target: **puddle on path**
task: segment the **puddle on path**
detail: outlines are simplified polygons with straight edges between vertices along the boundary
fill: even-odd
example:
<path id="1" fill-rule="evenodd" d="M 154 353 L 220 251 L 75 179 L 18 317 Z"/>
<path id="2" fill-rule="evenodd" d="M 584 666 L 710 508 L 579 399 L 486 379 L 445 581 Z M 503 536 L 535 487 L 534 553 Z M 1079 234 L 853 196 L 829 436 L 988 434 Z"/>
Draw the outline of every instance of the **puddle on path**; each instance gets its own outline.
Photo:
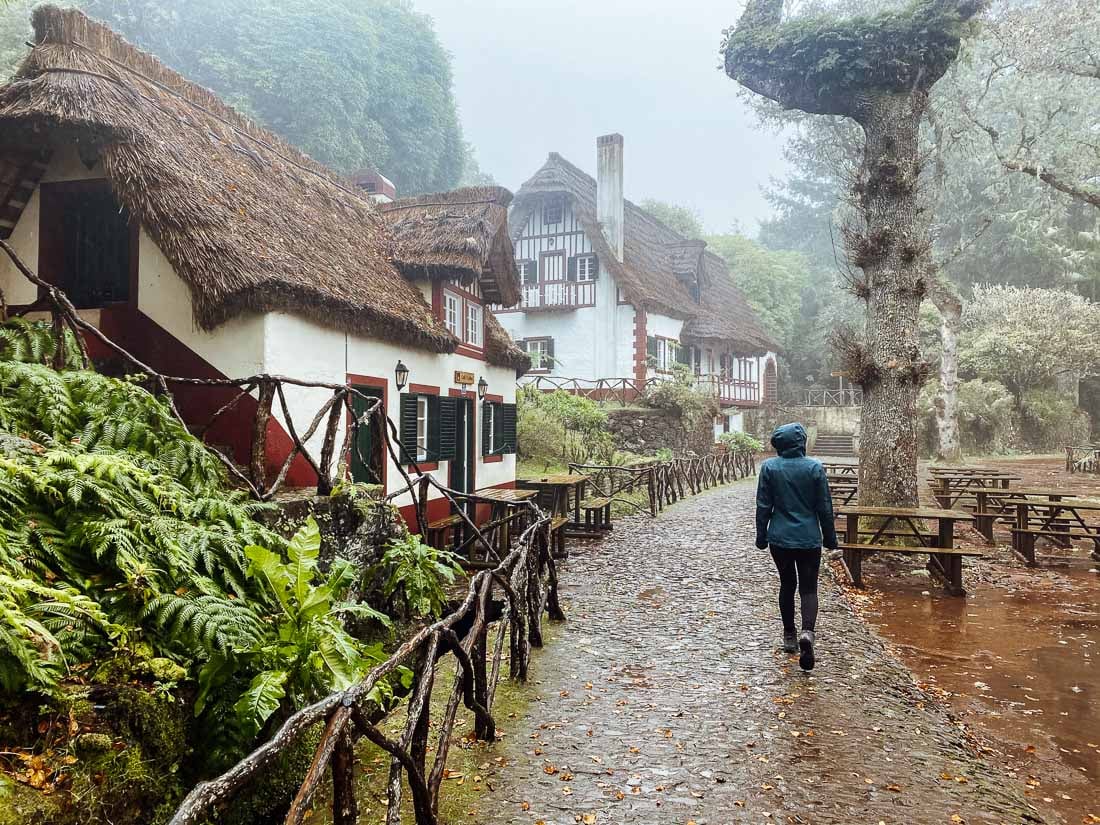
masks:
<path id="1" fill-rule="evenodd" d="M 1034 804 L 1055 822 L 1059 816 L 1069 823 L 1100 822 L 1100 575 L 1081 571 L 1060 572 L 1056 578 L 1036 578 L 1034 585 L 1014 590 L 980 583 L 966 599 L 921 594 L 927 584 L 903 585 L 896 579 L 860 610 L 878 631 L 897 647 L 903 659 L 921 681 L 947 692 L 952 709 L 1003 755 L 1010 769 L 1029 785 L 1028 794 Z"/>

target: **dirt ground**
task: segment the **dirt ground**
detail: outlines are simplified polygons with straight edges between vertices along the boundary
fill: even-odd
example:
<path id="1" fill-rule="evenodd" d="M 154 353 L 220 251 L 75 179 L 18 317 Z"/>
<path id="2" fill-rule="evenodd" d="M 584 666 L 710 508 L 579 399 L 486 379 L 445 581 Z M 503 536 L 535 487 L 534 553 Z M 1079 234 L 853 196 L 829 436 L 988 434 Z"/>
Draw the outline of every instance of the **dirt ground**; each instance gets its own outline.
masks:
<path id="1" fill-rule="evenodd" d="M 1077 542 L 1071 550 L 1040 543 L 1037 568 L 1027 568 L 1012 552 L 1007 527 L 998 524 L 992 548 L 975 530 L 964 528 L 961 543 L 984 551 L 981 560 L 967 560 L 965 575 L 967 598 L 946 597 L 916 559 L 880 556 L 865 564 L 868 587 L 864 592 L 845 588 L 848 599 L 927 689 L 946 703 L 954 717 L 968 726 L 983 743 L 984 754 L 1025 785 L 1027 797 L 1050 822 L 1100 823 L 1100 686 L 1097 681 L 1100 652 L 1100 564 L 1091 558 L 1091 542 Z M 1081 498 L 1100 498 L 1100 478 L 1065 473 L 1063 458 L 1035 457 L 980 461 L 1022 477 L 1013 486 L 1064 489 Z M 935 504 L 922 478 L 922 493 Z"/>

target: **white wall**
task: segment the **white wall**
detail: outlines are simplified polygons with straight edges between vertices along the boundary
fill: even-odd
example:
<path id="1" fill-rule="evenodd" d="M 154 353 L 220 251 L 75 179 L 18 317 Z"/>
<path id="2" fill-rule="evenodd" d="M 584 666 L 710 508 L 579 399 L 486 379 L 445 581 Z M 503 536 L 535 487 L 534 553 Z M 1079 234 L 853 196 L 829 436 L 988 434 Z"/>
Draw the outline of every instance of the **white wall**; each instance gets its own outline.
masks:
<path id="1" fill-rule="evenodd" d="M 515 373 L 512 369 L 494 366 L 468 356 L 433 353 L 403 345 L 362 338 L 326 328 L 312 321 L 281 313 L 271 313 L 265 317 L 264 371 L 320 382 L 344 384 L 348 374 L 381 378 L 387 381 L 387 414 L 397 425 L 400 412 L 400 397 L 394 384 L 394 369 L 399 359 L 409 368 L 409 383 L 440 387 L 440 396 L 447 396 L 450 389 L 461 390 L 454 382 L 454 371 L 473 372 L 476 380 L 485 377 L 489 394 L 502 396 L 506 403 L 515 403 Z M 467 388 L 475 403 L 476 484 L 480 488 L 514 482 L 516 470 L 515 455 L 507 455 L 499 462 L 485 463 L 481 455 L 481 410 L 476 398 L 476 385 Z M 301 436 L 317 412 L 331 396 L 331 391 L 323 389 L 288 388 L 287 399 L 294 422 Z M 387 457 L 387 492 L 391 492 L 404 484 L 398 467 Z M 444 486 L 449 484 L 449 462 L 441 462 L 438 469 L 429 473 Z M 309 444 L 312 453 L 319 456 L 322 438 L 320 431 Z M 399 506 L 412 504 L 411 496 L 405 495 L 394 501 Z M 342 424 L 338 440 L 342 443 L 345 428 Z M 282 421 L 281 411 L 276 409 L 277 418 Z"/>

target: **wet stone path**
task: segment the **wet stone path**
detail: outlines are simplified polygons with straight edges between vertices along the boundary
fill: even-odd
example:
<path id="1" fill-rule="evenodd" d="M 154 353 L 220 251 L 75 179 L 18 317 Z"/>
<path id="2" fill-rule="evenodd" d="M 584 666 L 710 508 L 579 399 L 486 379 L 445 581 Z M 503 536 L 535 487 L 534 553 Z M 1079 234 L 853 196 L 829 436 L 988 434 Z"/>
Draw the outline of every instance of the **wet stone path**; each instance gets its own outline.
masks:
<path id="1" fill-rule="evenodd" d="M 569 621 L 553 630 L 553 640 L 532 664 L 536 699 L 515 719 L 500 720 L 508 735 L 493 750 L 499 770 L 471 816 L 485 823 L 565 825 L 569 823 L 871 823 L 1015 823 L 1040 821 L 1023 800 L 1022 787 L 995 771 L 977 755 L 972 742 L 884 650 L 880 642 L 848 608 L 829 573 L 823 572 L 818 668 L 807 676 L 776 647 L 780 630 L 773 605 L 776 580 L 769 556 L 752 547 L 752 486 L 743 483 L 679 503 L 656 520 L 622 519 L 608 540 L 575 546 L 560 574 Z"/>

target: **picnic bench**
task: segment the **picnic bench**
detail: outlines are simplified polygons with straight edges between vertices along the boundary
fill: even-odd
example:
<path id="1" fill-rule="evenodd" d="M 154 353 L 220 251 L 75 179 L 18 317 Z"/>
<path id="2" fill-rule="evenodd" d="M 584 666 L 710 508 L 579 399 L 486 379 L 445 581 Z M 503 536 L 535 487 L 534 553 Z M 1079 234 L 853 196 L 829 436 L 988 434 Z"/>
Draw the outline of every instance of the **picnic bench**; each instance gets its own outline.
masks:
<path id="1" fill-rule="evenodd" d="M 488 500 L 490 511 L 489 521 L 481 529 L 494 544 L 499 558 L 503 559 L 509 552 L 511 543 L 512 527 L 522 530 L 525 525 L 530 511 L 522 505 L 539 494 L 535 490 L 500 488 L 482 488 L 474 493 L 479 499 Z"/>
<path id="2" fill-rule="evenodd" d="M 585 525 L 581 520 L 582 505 L 589 476 L 582 474 L 552 474 L 546 476 L 517 480 L 517 487 L 521 489 L 529 489 L 537 492 L 539 506 L 551 514 L 551 541 L 555 557 L 560 558 L 568 557 L 565 542 L 567 529 L 572 536 L 593 537 L 593 533 L 584 529 Z"/>
<path id="3" fill-rule="evenodd" d="M 1100 474 L 1100 446 L 1094 445 L 1084 446 L 1066 446 L 1066 471 L 1071 474 L 1082 473 Z"/>
<path id="4" fill-rule="evenodd" d="M 1060 491 L 1057 495 L 1018 497 L 1007 503 L 1015 509 L 1014 525 L 1011 529 L 1013 550 L 1031 567 L 1037 564 L 1036 549 L 1037 539 L 1044 538 L 1063 547 L 1071 547 L 1074 539 L 1087 539 L 1093 542 L 1092 558 L 1100 560 L 1100 524 L 1087 521 L 1088 517 L 1100 514 L 1100 503 L 1065 500 L 1066 491 Z"/>
<path id="5" fill-rule="evenodd" d="M 845 520 L 844 540 L 840 547 L 845 568 L 853 584 L 858 587 L 863 587 L 862 562 L 864 556 L 875 553 L 927 554 L 929 558 L 928 570 L 942 580 L 948 592 L 954 595 L 965 595 L 962 578 L 962 557 L 981 557 L 981 551 L 954 548 L 955 523 L 973 521 L 973 516 L 959 510 L 918 508 L 845 507 L 837 511 L 837 515 Z M 922 522 L 935 522 L 935 529 L 930 531 L 921 526 Z M 863 519 L 869 520 L 872 525 L 867 531 L 860 528 Z"/>
<path id="6" fill-rule="evenodd" d="M 964 499 L 976 500 L 976 492 L 980 490 L 1008 490 L 1013 482 L 1021 480 L 1020 476 L 1012 475 L 998 471 L 957 471 L 939 473 L 930 478 L 928 483 L 939 506 L 945 509 L 951 509 Z"/>

